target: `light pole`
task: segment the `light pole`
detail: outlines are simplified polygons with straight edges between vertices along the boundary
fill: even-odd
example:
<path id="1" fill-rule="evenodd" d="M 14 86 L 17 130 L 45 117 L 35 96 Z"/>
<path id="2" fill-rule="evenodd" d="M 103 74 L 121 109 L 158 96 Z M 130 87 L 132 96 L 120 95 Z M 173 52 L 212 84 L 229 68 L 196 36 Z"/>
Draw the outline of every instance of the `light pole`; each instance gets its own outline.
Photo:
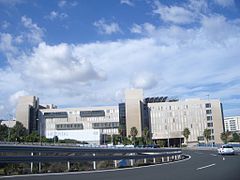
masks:
<path id="1" fill-rule="evenodd" d="M 13 118 L 12 114 L 9 114 L 10 119 L 8 121 L 8 142 L 10 142 L 10 122 L 11 116 L 13 120 Z"/>

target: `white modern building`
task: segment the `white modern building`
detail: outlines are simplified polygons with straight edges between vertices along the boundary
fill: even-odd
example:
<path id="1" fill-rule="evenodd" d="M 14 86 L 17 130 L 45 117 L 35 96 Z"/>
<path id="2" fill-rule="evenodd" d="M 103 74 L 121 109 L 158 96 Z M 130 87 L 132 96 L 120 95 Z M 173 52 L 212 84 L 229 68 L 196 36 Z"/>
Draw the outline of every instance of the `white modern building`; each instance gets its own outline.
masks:
<path id="1" fill-rule="evenodd" d="M 182 134 L 184 128 L 188 128 L 191 134 L 190 135 L 188 141 L 193 144 L 204 141 L 203 131 L 207 128 L 211 130 L 211 137 L 210 142 L 221 143 L 220 135 L 223 131 L 223 122 L 222 109 L 221 104 L 219 100 L 207 100 L 193 99 L 189 99 L 184 101 L 148 103 L 150 124 L 152 135 L 152 139 L 155 140 L 181 139 L 184 138 Z"/>
<path id="2" fill-rule="evenodd" d="M 240 132 L 240 116 L 232 116 L 230 117 L 225 117 L 224 120 L 225 131 L 236 132 Z"/>
<path id="3" fill-rule="evenodd" d="M 118 134 L 119 121 L 119 117 L 118 106 L 107 106 L 103 107 L 76 108 L 54 109 L 41 109 L 42 119 L 44 126 L 41 127 L 45 130 L 43 133 L 48 138 L 52 138 L 57 135 L 59 139 L 73 139 L 86 142 L 93 144 L 99 144 L 104 141 L 105 135 L 109 135 Z"/>

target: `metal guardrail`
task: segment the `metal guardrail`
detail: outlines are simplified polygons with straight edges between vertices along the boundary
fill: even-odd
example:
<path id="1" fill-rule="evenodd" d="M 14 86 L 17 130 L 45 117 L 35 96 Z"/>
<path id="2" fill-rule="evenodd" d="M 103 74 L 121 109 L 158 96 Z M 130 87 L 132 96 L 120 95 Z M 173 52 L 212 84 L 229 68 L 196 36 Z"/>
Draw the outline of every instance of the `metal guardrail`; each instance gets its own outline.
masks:
<path id="1" fill-rule="evenodd" d="M 19 153 L 20 152 L 30 152 L 28 156 L 24 155 L 24 156 L 19 155 L 17 156 L 0 156 L 0 163 L 7 163 L 30 162 L 64 162 L 69 161 L 73 162 L 80 161 L 97 161 L 110 160 L 133 159 L 143 159 L 147 158 L 166 157 L 177 156 L 182 154 L 181 149 L 177 148 L 102 148 L 96 147 L 98 148 L 74 147 L 62 147 L 36 146 L 30 145 L 32 146 L 20 145 L 0 145 L 0 152 L 11 152 L 11 153 L 15 152 Z M 41 153 L 91 153 L 88 155 L 73 155 L 65 156 L 41 155 Z M 33 153 L 35 154 L 33 157 Z"/>

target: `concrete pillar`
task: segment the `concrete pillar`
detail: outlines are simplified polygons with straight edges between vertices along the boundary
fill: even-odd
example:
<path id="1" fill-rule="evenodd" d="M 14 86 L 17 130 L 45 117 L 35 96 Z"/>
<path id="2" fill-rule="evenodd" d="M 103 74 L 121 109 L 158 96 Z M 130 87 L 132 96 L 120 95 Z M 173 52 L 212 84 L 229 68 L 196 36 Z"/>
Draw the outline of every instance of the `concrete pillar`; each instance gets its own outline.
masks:
<path id="1" fill-rule="evenodd" d="M 96 161 L 93 161 L 93 169 L 96 170 Z M 94 154 L 93 152 L 93 156 L 96 156 L 95 152 Z"/>
<path id="2" fill-rule="evenodd" d="M 33 173 L 33 162 L 31 162 L 31 173 Z M 31 156 L 33 156 L 33 152 L 31 152 Z"/>
<path id="3" fill-rule="evenodd" d="M 39 162 L 38 165 L 39 173 L 41 173 L 41 162 Z M 41 156 L 41 153 L 39 153 L 39 156 Z"/>
<path id="4" fill-rule="evenodd" d="M 170 159 L 168 155 L 167 157 L 167 161 L 168 163 Z"/>
<path id="5" fill-rule="evenodd" d="M 70 162 L 68 160 L 67 165 L 68 170 L 69 172 L 71 167 L 70 166 Z"/>
<path id="6" fill-rule="evenodd" d="M 145 157 L 144 159 L 144 164 L 146 164 L 147 163 L 147 159 Z"/>
<path id="7" fill-rule="evenodd" d="M 114 167 L 117 168 L 117 160 L 114 160 Z"/>

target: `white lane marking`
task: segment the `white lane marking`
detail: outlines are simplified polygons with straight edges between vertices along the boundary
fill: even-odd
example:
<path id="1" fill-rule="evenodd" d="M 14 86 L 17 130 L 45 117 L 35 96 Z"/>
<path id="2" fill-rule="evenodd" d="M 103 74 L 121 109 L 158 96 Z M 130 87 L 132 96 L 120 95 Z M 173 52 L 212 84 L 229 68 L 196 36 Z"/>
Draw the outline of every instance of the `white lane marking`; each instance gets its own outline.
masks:
<path id="1" fill-rule="evenodd" d="M 146 168 L 158 166 L 168 165 L 170 164 L 179 163 L 187 161 L 191 159 L 191 156 L 187 154 L 188 158 L 181 160 L 179 160 L 174 162 L 170 162 L 161 164 L 150 165 L 137 167 L 133 167 L 120 169 L 121 168 L 117 169 L 100 170 L 92 171 L 76 172 L 59 173 L 50 173 L 34 174 L 20 175 L 4 176 L 0 176 L 0 179 L 4 178 L 8 178 L 23 177 L 29 177 L 42 176 L 46 176 L 63 175 L 70 175 L 87 174 L 100 173 L 109 172 L 122 171 L 126 170 L 130 170 Z"/>
<path id="2" fill-rule="evenodd" d="M 216 156 L 214 157 L 218 156 L 215 154 L 210 154 L 212 156 Z"/>
<path id="3" fill-rule="evenodd" d="M 215 164 L 216 163 L 212 164 L 198 168 L 195 170 L 199 170 L 203 169 L 217 165 Z"/>

